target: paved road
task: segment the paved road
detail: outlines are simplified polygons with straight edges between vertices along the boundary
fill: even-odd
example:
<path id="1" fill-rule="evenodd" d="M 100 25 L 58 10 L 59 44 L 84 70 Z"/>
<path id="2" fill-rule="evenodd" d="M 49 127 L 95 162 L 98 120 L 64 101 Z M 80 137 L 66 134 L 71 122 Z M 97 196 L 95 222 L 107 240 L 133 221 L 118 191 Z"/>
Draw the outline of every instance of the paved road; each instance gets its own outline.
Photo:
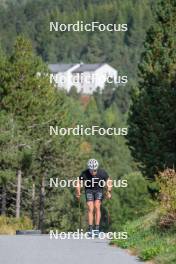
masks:
<path id="1" fill-rule="evenodd" d="M 98 239 L 90 240 L 82 240 L 64 239 L 66 240 L 54 239 L 50 240 L 49 236 L 45 235 L 36 236 L 26 235 L 27 236 L 22 235 L 20 236 L 0 236 L 0 263 L 7 264 L 70 264 L 105 264 L 109 263 L 118 264 L 136 264 L 142 263 L 137 261 L 136 257 L 130 256 L 124 251 L 115 247 L 109 246 L 107 241 Z"/>

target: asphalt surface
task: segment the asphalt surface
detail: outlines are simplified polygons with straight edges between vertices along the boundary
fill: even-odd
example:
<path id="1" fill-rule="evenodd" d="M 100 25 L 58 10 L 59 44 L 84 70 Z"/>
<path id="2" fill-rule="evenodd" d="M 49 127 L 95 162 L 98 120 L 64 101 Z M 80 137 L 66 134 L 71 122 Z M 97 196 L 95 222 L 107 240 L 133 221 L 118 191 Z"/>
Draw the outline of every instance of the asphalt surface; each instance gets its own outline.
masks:
<path id="1" fill-rule="evenodd" d="M 72 239 L 67 239 L 63 240 L 59 239 L 51 239 L 46 235 L 38 235 L 34 236 L 30 235 L 10 236 L 0 235 L 0 263 L 7 264 L 70 264 L 106 264 L 110 263 L 125 264 L 135 264 L 140 263 L 136 257 L 128 255 L 125 251 L 118 248 L 114 247 L 108 245 L 108 241 L 99 239 L 83 239 L 85 240 L 79 239 L 78 240 Z"/>

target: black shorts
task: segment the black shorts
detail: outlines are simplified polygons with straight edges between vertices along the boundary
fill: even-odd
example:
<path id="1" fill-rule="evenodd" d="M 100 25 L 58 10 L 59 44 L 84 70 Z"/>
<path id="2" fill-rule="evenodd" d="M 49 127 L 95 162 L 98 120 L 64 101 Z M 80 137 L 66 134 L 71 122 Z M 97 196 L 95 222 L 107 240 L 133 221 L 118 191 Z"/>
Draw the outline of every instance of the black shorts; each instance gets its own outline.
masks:
<path id="1" fill-rule="evenodd" d="M 86 189 L 85 191 L 86 201 L 90 201 L 101 200 L 103 199 L 103 191 L 99 190 Z"/>

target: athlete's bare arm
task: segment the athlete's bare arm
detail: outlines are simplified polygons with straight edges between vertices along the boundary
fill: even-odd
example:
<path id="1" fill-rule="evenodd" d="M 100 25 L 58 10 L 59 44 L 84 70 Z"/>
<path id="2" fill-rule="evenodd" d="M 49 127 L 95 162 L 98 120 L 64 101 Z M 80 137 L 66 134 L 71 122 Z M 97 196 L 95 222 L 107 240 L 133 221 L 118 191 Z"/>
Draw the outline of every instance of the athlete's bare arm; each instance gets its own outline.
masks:
<path id="1" fill-rule="evenodd" d="M 106 183 L 107 192 L 106 197 L 109 199 L 111 199 L 112 194 L 111 196 L 112 186 L 112 181 L 109 177 Z"/>

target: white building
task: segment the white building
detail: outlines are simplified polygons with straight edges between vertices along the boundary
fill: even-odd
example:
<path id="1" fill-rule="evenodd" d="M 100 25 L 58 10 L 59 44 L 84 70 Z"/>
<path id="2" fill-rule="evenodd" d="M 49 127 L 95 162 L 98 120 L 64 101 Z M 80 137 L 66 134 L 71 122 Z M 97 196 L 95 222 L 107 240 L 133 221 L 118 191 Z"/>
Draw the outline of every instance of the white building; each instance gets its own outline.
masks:
<path id="1" fill-rule="evenodd" d="M 51 82 L 55 82 L 59 88 L 63 88 L 67 90 L 68 93 L 74 85 L 77 89 L 77 91 L 82 93 L 83 94 L 92 94 L 96 89 L 98 87 L 102 90 L 104 87 L 106 82 L 112 83 L 117 81 L 117 72 L 114 68 L 109 65 L 105 63 L 101 64 L 86 64 L 80 63 L 82 64 L 49 64 L 49 69 L 51 73 L 50 76 L 50 80 Z"/>

